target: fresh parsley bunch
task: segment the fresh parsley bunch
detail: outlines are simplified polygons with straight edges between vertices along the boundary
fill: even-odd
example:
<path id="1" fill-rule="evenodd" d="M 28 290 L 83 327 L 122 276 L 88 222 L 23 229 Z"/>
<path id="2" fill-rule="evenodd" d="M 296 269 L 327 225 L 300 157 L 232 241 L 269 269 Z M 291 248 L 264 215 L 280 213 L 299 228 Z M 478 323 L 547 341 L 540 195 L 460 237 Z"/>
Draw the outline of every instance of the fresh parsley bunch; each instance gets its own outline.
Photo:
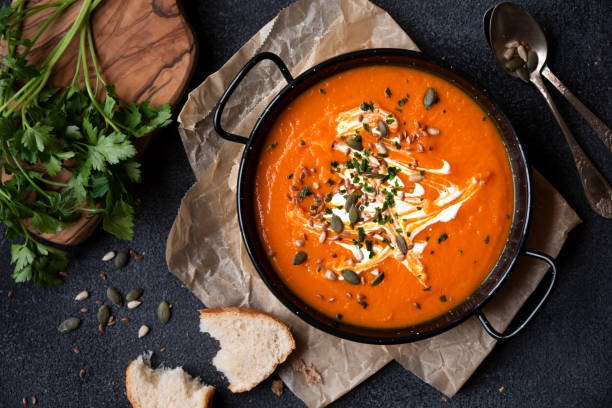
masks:
<path id="1" fill-rule="evenodd" d="M 40 241 L 30 232 L 55 233 L 75 222 L 84 215 L 101 216 L 104 229 L 119 238 L 129 240 L 133 237 L 134 211 L 131 185 L 141 180 L 140 164 L 134 159 L 137 153 L 131 139 L 142 137 L 172 122 L 169 104 L 154 108 L 149 102 L 124 104 L 118 99 L 112 86 L 106 84 L 100 72 L 92 36 L 90 16 L 102 0 L 62 0 L 25 7 L 26 0 L 16 0 L 11 7 L 0 7 L 0 39 L 5 41 L 6 53 L 0 68 L 0 170 L 2 174 L 0 185 L 0 219 L 5 225 L 5 236 L 14 243 L 11 248 L 14 279 L 19 283 L 32 280 L 45 287 L 60 282 L 57 273 L 67 268 L 68 260 L 65 252 Z M 28 64 L 28 54 L 43 32 L 75 2 L 80 10 L 70 28 L 38 67 Z M 59 89 L 48 83 L 53 69 L 74 38 L 79 42 L 73 82 L 66 88 Z M 33 39 L 22 38 L 21 27 L 25 18 L 44 11 L 48 15 Z M 89 78 L 93 70 L 95 78 Z"/>

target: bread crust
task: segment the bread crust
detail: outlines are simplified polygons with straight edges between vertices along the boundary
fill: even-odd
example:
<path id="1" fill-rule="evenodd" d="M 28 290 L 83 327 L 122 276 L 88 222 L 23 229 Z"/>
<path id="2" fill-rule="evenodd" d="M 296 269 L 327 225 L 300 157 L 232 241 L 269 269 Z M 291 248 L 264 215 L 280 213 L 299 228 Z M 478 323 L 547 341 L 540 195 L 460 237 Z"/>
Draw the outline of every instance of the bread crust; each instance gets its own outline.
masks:
<path id="1" fill-rule="evenodd" d="M 262 381 L 270 376 L 280 364 L 284 362 L 295 349 L 296 345 L 292 334 L 288 326 L 283 322 L 269 313 L 251 308 L 243 307 L 222 307 L 220 308 L 199 309 L 199 314 L 201 319 L 206 318 L 207 315 L 225 315 L 229 318 L 239 316 L 251 316 L 272 321 L 281 331 L 285 333 L 290 342 L 290 347 L 288 351 L 280 357 L 278 361 L 272 366 L 270 370 L 263 375 Z M 235 393 L 239 393 L 249 391 L 258 385 L 258 383 L 243 387 L 237 387 L 230 384 L 228 388 Z"/>
<path id="2" fill-rule="evenodd" d="M 133 377 L 133 373 L 136 368 L 132 366 L 137 363 L 138 359 L 137 358 L 131 362 L 126 369 L 126 394 L 129 401 L 133 408 L 148 408 L 150 407 L 145 407 L 139 403 L 132 391 L 133 388 L 132 383 L 134 381 Z M 215 392 L 215 388 L 211 386 L 207 385 L 207 392 L 205 393 L 201 402 L 201 408 L 208 408 L 212 407 L 212 400 Z M 148 358 L 143 357 L 143 363 L 151 369 L 154 370 L 150 365 Z"/>

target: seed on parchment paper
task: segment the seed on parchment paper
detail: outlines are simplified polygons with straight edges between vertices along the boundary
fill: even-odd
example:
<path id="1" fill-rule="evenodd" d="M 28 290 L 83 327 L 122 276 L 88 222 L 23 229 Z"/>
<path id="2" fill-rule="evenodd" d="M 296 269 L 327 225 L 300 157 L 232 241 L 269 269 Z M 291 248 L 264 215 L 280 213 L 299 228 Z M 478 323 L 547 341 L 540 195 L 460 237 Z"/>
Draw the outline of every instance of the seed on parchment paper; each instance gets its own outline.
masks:
<path id="1" fill-rule="evenodd" d="M 142 302 L 137 300 L 134 300 L 127 303 L 127 307 L 130 309 L 134 309 L 140 306 Z"/>
<path id="2" fill-rule="evenodd" d="M 109 251 L 102 257 L 102 261 L 106 262 L 111 260 L 116 257 L 116 252 L 114 251 Z"/>
<path id="3" fill-rule="evenodd" d="M 83 290 L 76 295 L 74 299 L 76 301 L 82 301 L 88 299 L 89 295 L 88 291 L 84 290 Z"/>
<path id="4" fill-rule="evenodd" d="M 126 296 L 126 300 L 129 302 L 132 301 L 137 300 L 141 297 L 143 293 L 143 289 L 141 288 L 136 288 L 129 291 Z"/>
<path id="5" fill-rule="evenodd" d="M 162 301 L 159 305 L 157 310 L 157 314 L 159 321 L 163 324 L 167 324 L 171 317 L 171 313 L 170 306 L 166 301 Z"/>
<path id="6" fill-rule="evenodd" d="M 118 253 L 114 259 L 114 262 L 117 269 L 123 268 L 124 267 L 128 264 L 130 256 L 128 252 L 126 251 L 122 251 Z"/>
<path id="7" fill-rule="evenodd" d="M 138 333 L 138 338 L 142 338 L 148 334 L 150 330 L 149 326 L 143 325 L 139 328 Z"/>
<path id="8" fill-rule="evenodd" d="M 81 322 L 79 318 L 74 317 L 70 317 L 62 322 L 58 327 L 58 331 L 63 334 L 65 334 L 73 331 L 77 328 L 79 327 L 80 323 Z"/>

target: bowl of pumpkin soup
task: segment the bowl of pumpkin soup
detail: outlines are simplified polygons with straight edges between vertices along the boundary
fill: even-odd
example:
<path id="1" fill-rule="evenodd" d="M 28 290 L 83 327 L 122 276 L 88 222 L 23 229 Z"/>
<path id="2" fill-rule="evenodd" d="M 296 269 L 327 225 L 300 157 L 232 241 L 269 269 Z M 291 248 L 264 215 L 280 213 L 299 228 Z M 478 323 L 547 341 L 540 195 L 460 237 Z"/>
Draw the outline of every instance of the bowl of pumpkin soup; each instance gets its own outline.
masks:
<path id="1" fill-rule="evenodd" d="M 342 55 L 317 65 L 294 78 L 279 56 L 269 53 L 258 54 L 240 71 L 218 104 L 214 120 L 215 129 L 225 140 L 246 144 L 238 177 L 237 202 L 238 218 L 244 243 L 257 271 L 273 294 L 288 308 L 311 325 L 336 336 L 365 343 L 393 344 L 410 342 L 442 333 L 475 314 L 493 337 L 504 340 L 520 332 L 526 321 L 509 333 L 496 332 L 481 309 L 507 279 L 519 255 L 531 256 L 550 264 L 552 278 L 547 292 L 526 320 L 530 319 L 550 293 L 556 270 L 550 257 L 523 249 L 531 211 L 531 187 L 529 171 L 520 142 L 506 117 L 482 90 L 454 68 L 418 53 L 396 49 L 370 49 Z M 221 119 L 225 104 L 251 69 L 265 59 L 275 63 L 287 84 L 264 110 L 248 138 L 225 131 Z"/>

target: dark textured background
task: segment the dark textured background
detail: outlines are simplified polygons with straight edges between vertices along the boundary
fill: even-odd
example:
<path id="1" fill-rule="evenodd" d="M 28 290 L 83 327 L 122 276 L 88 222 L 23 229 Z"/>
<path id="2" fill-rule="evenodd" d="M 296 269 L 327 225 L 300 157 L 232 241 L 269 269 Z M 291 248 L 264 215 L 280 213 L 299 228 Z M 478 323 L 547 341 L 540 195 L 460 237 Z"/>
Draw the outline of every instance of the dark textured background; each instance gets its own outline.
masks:
<path id="1" fill-rule="evenodd" d="M 183 194 L 194 181 L 174 124 L 155 139 L 144 160 L 144 181 L 137 191 L 142 200 L 134 241 L 126 244 L 98 231 L 86 244 L 74 249 L 67 282 L 46 292 L 30 284 L 16 285 L 10 280 L 9 243 L 3 240 L 0 245 L 0 407 L 21 407 L 21 396 L 37 395 L 40 407 L 128 407 L 124 389 L 124 370 L 127 363 L 144 350 L 167 348 L 154 359 L 169 366 L 184 365 L 189 372 L 218 387 L 215 406 L 296 407 L 304 405 L 288 391 L 280 399 L 271 393 L 269 379 L 250 393 L 234 395 L 225 388 L 226 382 L 210 363 L 218 344 L 199 332 L 196 310 L 202 306 L 167 270 L 164 255 L 166 238 Z M 508 77 L 497 67 L 482 35 L 481 16 L 492 1 L 464 1 L 445 0 L 411 1 L 378 1 L 413 38 L 425 53 L 444 58 L 471 73 L 497 99 L 517 129 L 531 163 L 551 181 L 585 221 L 572 232 L 559 259 L 561 277 L 551 300 L 524 333 L 506 344 L 499 344 L 457 396 L 447 402 L 442 395 L 393 362 L 388 365 L 333 406 L 419 406 L 504 407 L 511 406 L 612 407 L 611 300 L 612 222 L 596 217 L 586 204 L 568 150 L 548 108 L 534 88 Z M 532 0 L 523 2 L 545 29 L 550 43 L 549 67 L 607 123 L 612 124 L 611 32 L 612 1 L 544 1 Z M 208 0 L 183 2 L 199 41 L 200 55 L 191 88 L 217 69 L 289 1 Z M 96 329 L 93 299 L 102 298 L 109 283 L 125 291 L 140 285 L 145 289 L 142 307 L 128 312 L 123 307 L 116 316 L 130 315 L 132 323 L 120 323 L 101 336 Z M 582 145 L 610 180 L 612 176 L 612 159 L 598 140 L 572 108 L 555 94 L 562 113 Z M 99 260 L 106 251 L 130 246 L 145 253 L 145 259 L 119 271 Z M 59 335 L 55 327 L 66 317 L 79 314 L 74 295 L 84 288 L 92 293 L 81 328 L 68 335 Z M 164 328 L 156 321 L 154 310 L 162 298 L 173 304 L 174 317 Z M 141 341 L 136 338 L 139 322 L 151 325 L 151 333 Z M 97 275 L 104 270 L 110 279 L 103 283 Z M 83 379 L 78 376 L 82 367 L 88 372 Z M 14 299 L 8 300 L 7 291 L 14 290 Z M 78 345 L 81 354 L 70 351 Z"/>

